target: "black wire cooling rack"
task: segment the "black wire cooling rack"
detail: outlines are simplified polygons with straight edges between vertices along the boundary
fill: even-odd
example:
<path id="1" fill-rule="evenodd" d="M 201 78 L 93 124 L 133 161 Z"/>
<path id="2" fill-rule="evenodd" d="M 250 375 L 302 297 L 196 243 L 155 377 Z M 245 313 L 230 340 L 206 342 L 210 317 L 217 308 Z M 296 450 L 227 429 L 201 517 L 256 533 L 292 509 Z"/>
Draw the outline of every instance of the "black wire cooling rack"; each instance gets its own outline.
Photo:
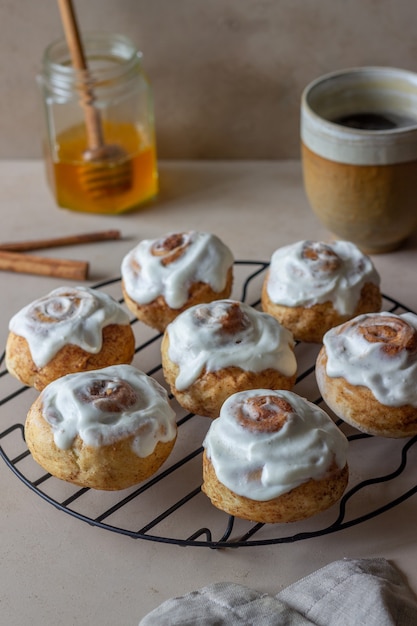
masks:
<path id="1" fill-rule="evenodd" d="M 178 417 L 179 434 L 173 452 L 160 471 L 147 481 L 133 488 L 119 492 L 103 492 L 74 486 L 52 477 L 34 462 L 24 441 L 24 421 L 27 411 L 37 395 L 34 390 L 21 385 L 4 369 L 4 352 L 0 360 L 0 454 L 9 468 L 29 489 L 60 510 L 88 524 L 133 538 L 185 546 L 220 548 L 289 543 L 338 532 L 380 515 L 411 497 L 417 490 L 415 474 L 410 468 L 417 463 L 417 437 L 401 440 L 372 437 L 361 433 L 334 418 L 349 440 L 349 456 L 350 478 L 348 488 L 338 504 L 310 519 L 289 524 L 261 524 L 244 521 L 217 510 L 201 491 L 202 473 L 202 442 L 210 423 L 210 419 L 187 413 L 171 398 Z M 137 346 L 133 364 L 155 378 L 166 387 L 160 362 L 160 336 L 137 320 L 132 320 Z M 258 261 L 236 261 L 233 297 L 259 307 L 261 286 L 269 263 Z M 294 391 L 327 409 L 320 396 L 315 379 L 315 361 L 320 346 L 298 343 L 295 348 L 300 373 Z M 120 278 L 94 285 L 122 302 Z M 411 310 L 385 295 L 382 309 L 399 314 Z"/>

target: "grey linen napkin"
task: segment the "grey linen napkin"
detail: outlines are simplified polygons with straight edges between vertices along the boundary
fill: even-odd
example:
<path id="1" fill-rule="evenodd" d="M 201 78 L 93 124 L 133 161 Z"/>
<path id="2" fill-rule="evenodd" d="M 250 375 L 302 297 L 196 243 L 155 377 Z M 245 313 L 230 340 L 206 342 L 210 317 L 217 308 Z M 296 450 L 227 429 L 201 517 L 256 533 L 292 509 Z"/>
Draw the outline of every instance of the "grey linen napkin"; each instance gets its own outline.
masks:
<path id="1" fill-rule="evenodd" d="M 256 591 L 234 583 L 220 582 L 166 601 L 142 619 L 138 626 L 308 626 L 417 626 L 417 598 L 396 568 L 383 558 L 369 559 L 345 559 L 333 562 L 293 584 L 274 596 Z"/>

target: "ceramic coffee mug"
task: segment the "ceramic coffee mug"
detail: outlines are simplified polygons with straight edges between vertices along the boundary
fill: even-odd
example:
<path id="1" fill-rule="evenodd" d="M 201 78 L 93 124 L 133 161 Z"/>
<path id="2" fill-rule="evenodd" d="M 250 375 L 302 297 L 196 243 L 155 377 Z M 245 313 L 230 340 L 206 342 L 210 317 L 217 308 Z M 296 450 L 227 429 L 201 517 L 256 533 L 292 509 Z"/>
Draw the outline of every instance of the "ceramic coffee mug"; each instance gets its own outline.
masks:
<path id="1" fill-rule="evenodd" d="M 334 72 L 319 78 L 308 85 L 302 94 L 301 111 L 301 144 L 304 184 L 307 197 L 314 212 L 324 225 L 337 237 L 354 242 L 366 253 L 388 252 L 398 247 L 417 227 L 417 74 L 405 70 L 381 67 L 361 67 Z"/>

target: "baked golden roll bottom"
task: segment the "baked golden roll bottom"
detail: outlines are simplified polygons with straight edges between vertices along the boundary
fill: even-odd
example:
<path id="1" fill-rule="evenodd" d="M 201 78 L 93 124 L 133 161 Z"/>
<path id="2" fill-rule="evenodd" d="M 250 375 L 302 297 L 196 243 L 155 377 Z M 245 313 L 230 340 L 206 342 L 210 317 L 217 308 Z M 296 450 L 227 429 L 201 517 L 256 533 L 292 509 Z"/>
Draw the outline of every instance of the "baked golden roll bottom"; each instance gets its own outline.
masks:
<path id="1" fill-rule="evenodd" d="M 150 477 L 166 460 L 174 447 L 177 431 L 174 412 L 169 404 L 166 392 L 157 382 L 129 365 L 120 365 L 95 371 L 68 375 L 53 382 L 44 389 L 29 410 L 25 425 L 25 436 L 28 447 L 35 461 L 53 476 L 76 485 L 102 490 L 120 490 L 134 485 Z"/>
<path id="2" fill-rule="evenodd" d="M 180 307 L 176 308 L 170 307 L 166 301 L 164 296 L 160 295 L 150 303 L 141 305 L 130 297 L 122 279 L 122 290 L 125 303 L 127 307 L 137 319 L 154 329 L 163 332 L 169 323 L 175 320 L 178 315 L 187 309 L 197 304 L 206 303 L 229 297 L 231 293 L 233 284 L 233 270 L 230 268 L 227 273 L 227 278 L 225 287 L 221 291 L 217 292 L 212 289 L 209 284 L 200 281 L 190 284 L 188 291 L 188 297 L 186 303 Z"/>
<path id="3" fill-rule="evenodd" d="M 223 403 L 230 395 L 239 391 L 258 388 L 291 389 L 295 384 L 297 367 L 291 333 L 277 322 L 273 317 L 254 309 L 247 304 L 231 300 L 219 300 L 214 302 L 195 306 L 182 313 L 166 329 L 161 345 L 162 365 L 165 378 L 179 404 L 188 411 L 212 418 L 217 418 Z"/>
<path id="4" fill-rule="evenodd" d="M 401 315 L 385 312 L 360 316 L 326 333 L 323 346 L 319 353 L 316 364 L 316 378 L 322 397 L 330 409 L 339 417 L 359 430 L 368 434 L 394 438 L 407 437 L 417 434 L 417 316 L 410 313 Z"/>
<path id="5" fill-rule="evenodd" d="M 368 283 L 363 286 L 358 304 L 352 314 L 340 314 L 335 308 L 332 302 L 317 303 L 310 306 L 288 306 L 276 304 L 271 301 L 264 284 L 262 294 L 262 309 L 272 315 L 284 326 L 292 332 L 295 340 L 311 343 L 321 343 L 326 332 L 332 328 L 339 325 L 360 314 L 381 310 L 382 299 L 379 287 L 372 283 Z"/>
<path id="6" fill-rule="evenodd" d="M 211 233 L 192 231 L 169 233 L 158 239 L 142 241 L 124 257 L 121 268 L 122 288 L 127 307 L 141 321 L 160 332 L 182 312 L 188 308 L 197 304 L 230 297 L 233 281 L 233 256 L 231 251 L 218 237 Z"/>
<path id="7" fill-rule="evenodd" d="M 380 278 L 370 258 L 362 253 L 356 245 L 347 241 L 335 241 L 331 243 L 317 242 L 306 240 L 285 246 L 275 251 L 271 258 L 270 266 L 264 280 L 261 299 L 263 310 L 271 314 L 293 333 L 295 340 L 308 342 L 321 343 L 324 335 L 329 329 L 363 313 L 379 311 L 383 302 L 380 290 Z"/>
<path id="8" fill-rule="evenodd" d="M 172 392 L 179 404 L 187 411 L 214 419 L 219 416 L 221 407 L 227 398 L 238 391 L 263 388 L 291 390 L 295 386 L 296 374 L 286 376 L 274 369 L 267 369 L 260 372 L 253 372 L 244 370 L 237 366 L 233 366 L 214 371 L 203 370 L 199 378 L 185 390 L 179 390 L 175 385 L 179 372 L 179 367 L 168 359 L 169 340 L 166 335 L 162 340 L 163 367 L 165 379 L 170 386 Z"/>
<path id="9" fill-rule="evenodd" d="M 98 369 L 112 365 L 131 363 L 135 352 L 135 338 L 130 325 L 118 325 L 112 324 L 103 328 L 102 335 L 102 347 L 98 353 L 91 353 L 76 345 L 70 344 L 65 345 L 45 366 L 37 366 L 32 358 L 29 346 L 26 339 L 12 332 L 9 333 L 6 346 L 6 366 L 9 372 L 24 384 L 33 387 L 39 391 L 54 380 L 66 374 Z"/>
<path id="10" fill-rule="evenodd" d="M 212 464 L 204 451 L 203 456 L 203 471 L 204 481 L 201 489 L 208 497 L 215 507 L 231 515 L 254 522 L 263 523 L 286 523 L 299 521 L 315 515 L 333 506 L 342 496 L 348 483 L 349 473 L 347 463 L 341 471 L 334 465 L 327 477 L 320 480 L 310 480 L 284 494 L 265 502 L 260 502 L 235 493 L 220 482 L 217 477 Z"/>
<path id="11" fill-rule="evenodd" d="M 236 393 L 223 404 L 219 418 L 212 422 L 204 441 L 202 490 L 209 498 L 214 506 L 231 515 L 261 523 L 278 523 L 298 521 L 316 514 L 330 507 L 340 499 L 347 486 L 349 473 L 347 459 L 348 441 L 328 415 L 320 408 L 290 391 L 259 389 Z"/>
<path id="12" fill-rule="evenodd" d="M 9 322 L 9 333 L 6 346 L 6 365 L 10 373 L 27 385 L 41 390 L 49 383 L 57 378 L 73 372 L 95 369 L 121 363 L 131 363 L 135 349 L 135 341 L 128 314 L 118 302 L 109 295 L 97 289 L 82 286 L 68 287 L 63 286 L 32 302 L 16 313 Z"/>

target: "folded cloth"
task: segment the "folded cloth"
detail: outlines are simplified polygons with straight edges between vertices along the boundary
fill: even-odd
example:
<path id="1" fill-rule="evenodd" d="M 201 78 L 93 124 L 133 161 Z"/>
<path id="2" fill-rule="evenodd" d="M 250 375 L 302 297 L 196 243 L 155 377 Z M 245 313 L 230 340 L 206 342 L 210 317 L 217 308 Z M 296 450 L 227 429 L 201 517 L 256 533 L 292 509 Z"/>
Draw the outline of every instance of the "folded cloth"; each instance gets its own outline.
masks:
<path id="1" fill-rule="evenodd" d="M 312 626 L 417 626 L 417 598 L 397 569 L 383 558 L 371 559 L 346 559 L 333 562 L 288 587 L 274 596 L 256 591 L 235 583 L 221 582 L 164 602 L 141 620 L 138 626 Z"/>

